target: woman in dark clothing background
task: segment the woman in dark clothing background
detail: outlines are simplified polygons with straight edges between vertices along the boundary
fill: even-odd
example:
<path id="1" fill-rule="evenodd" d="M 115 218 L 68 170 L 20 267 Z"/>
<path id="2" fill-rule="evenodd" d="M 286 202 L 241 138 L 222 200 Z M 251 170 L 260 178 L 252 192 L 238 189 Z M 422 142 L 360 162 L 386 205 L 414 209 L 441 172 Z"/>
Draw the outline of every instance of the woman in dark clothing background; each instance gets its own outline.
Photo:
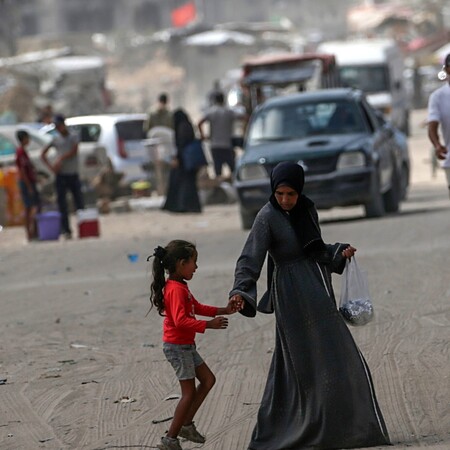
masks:
<path id="1" fill-rule="evenodd" d="M 201 205 L 197 189 L 197 170 L 186 170 L 183 166 L 183 160 L 182 155 L 186 145 L 192 142 L 195 138 L 195 134 L 193 126 L 189 117 L 183 109 L 177 109 L 173 115 L 174 124 L 175 142 L 177 150 L 177 154 L 172 163 L 172 167 L 169 177 L 169 182 L 165 204 L 161 209 L 173 212 L 193 212 L 197 213 L 201 212 Z"/>

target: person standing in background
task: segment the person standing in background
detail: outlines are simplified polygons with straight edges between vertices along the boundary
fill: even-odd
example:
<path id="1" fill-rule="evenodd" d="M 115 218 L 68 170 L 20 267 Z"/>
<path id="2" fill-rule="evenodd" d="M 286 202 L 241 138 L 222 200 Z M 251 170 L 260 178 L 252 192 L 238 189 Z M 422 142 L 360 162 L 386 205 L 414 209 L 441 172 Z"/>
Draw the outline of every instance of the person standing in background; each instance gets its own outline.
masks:
<path id="1" fill-rule="evenodd" d="M 74 134 L 70 133 L 65 123 L 65 118 L 61 114 L 54 117 L 54 124 L 58 134 L 54 137 L 53 141 L 42 150 L 41 157 L 43 161 L 56 175 L 55 181 L 57 196 L 58 207 L 61 215 L 61 231 L 66 239 L 71 239 L 72 235 L 69 220 L 69 214 L 66 196 L 68 190 L 72 193 L 76 210 L 84 209 L 84 202 L 79 174 L 78 149 L 78 137 Z M 50 162 L 47 156 L 48 151 L 52 147 L 56 148 L 57 156 L 55 161 Z"/>
<path id="2" fill-rule="evenodd" d="M 232 174 L 235 167 L 235 154 L 232 142 L 234 128 L 235 114 L 231 109 L 225 106 L 224 101 L 224 93 L 218 92 L 215 98 L 215 105 L 208 110 L 198 123 L 198 127 L 202 141 L 206 139 L 206 135 L 203 127 L 207 121 L 209 124 L 209 134 L 211 155 L 213 160 L 216 177 L 222 176 L 223 165 L 226 164 L 229 168 Z"/>
<path id="3" fill-rule="evenodd" d="M 18 130 L 16 134 L 17 139 L 20 145 L 16 148 L 16 165 L 18 169 L 20 178 L 19 183 L 22 199 L 25 209 L 25 226 L 28 242 L 37 239 L 36 215 L 39 211 L 41 205 L 39 193 L 37 187 L 37 174 L 34 166 L 30 159 L 26 149 L 29 143 L 29 135 L 27 131 L 23 130 Z"/>
<path id="4" fill-rule="evenodd" d="M 144 121 L 143 128 L 144 133 L 148 133 L 153 127 L 160 126 L 169 127 L 167 128 L 173 129 L 173 117 L 171 112 L 168 108 L 169 99 L 167 93 L 161 93 L 158 98 L 158 103 L 155 109 L 148 113 L 148 117 L 146 121 Z"/>
<path id="5" fill-rule="evenodd" d="M 429 98 L 428 107 L 428 136 L 435 149 L 435 154 L 438 159 L 442 161 L 442 166 L 445 171 L 449 193 L 450 194 L 450 108 L 450 54 L 446 55 L 443 69 L 447 75 L 446 82 L 439 88 L 432 92 Z M 444 144 L 442 144 L 439 135 L 439 125 L 441 128 Z"/>
<path id="6" fill-rule="evenodd" d="M 171 165 L 171 161 L 176 152 L 174 143 L 173 128 L 173 114 L 168 108 L 168 95 L 165 93 L 161 93 L 158 98 L 158 104 L 156 108 L 149 112 L 147 120 L 143 123 L 143 130 L 147 138 L 152 139 L 157 139 L 159 143 L 150 147 L 152 153 L 150 157 L 154 164 L 156 188 L 157 193 L 161 196 L 166 194 L 170 169 Z"/>
<path id="7" fill-rule="evenodd" d="M 202 212 L 202 207 L 199 196 L 197 186 L 197 169 L 193 170 L 189 170 L 184 166 L 183 159 L 183 154 L 188 144 L 192 143 L 195 139 L 195 132 L 191 121 L 188 115 L 183 109 L 179 108 L 174 113 L 174 119 L 175 141 L 177 152 L 172 161 L 168 187 L 166 199 L 162 209 L 167 211 L 181 213 L 198 213 Z"/>

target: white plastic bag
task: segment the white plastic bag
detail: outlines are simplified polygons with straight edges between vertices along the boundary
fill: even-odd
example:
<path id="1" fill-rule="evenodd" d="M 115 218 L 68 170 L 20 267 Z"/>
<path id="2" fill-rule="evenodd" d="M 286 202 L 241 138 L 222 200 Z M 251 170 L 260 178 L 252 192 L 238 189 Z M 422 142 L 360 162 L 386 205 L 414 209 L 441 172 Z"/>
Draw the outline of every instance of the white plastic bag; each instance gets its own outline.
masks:
<path id="1" fill-rule="evenodd" d="M 343 277 L 339 310 L 346 322 L 354 326 L 361 326 L 366 324 L 372 320 L 374 313 L 372 303 L 370 297 L 366 273 L 359 268 L 354 255 L 351 260 L 347 259 Z"/>

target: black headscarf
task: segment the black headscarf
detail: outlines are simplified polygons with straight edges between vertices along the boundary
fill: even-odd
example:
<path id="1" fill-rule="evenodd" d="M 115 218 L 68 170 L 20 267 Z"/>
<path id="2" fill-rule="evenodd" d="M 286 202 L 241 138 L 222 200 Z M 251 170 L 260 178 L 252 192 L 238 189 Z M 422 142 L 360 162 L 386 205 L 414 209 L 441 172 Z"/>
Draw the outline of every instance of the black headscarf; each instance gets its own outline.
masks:
<path id="1" fill-rule="evenodd" d="M 287 161 L 279 163 L 272 171 L 271 176 L 271 186 L 272 194 L 270 198 L 270 203 L 277 209 L 288 215 L 289 219 L 301 246 L 307 255 L 322 262 L 327 262 L 328 258 L 328 253 L 325 245 L 322 239 L 320 229 L 318 225 L 314 220 L 311 214 L 311 210 L 315 205 L 309 198 L 302 194 L 305 177 L 303 167 L 293 162 Z M 278 186 L 288 186 L 296 191 L 299 195 L 297 203 L 288 213 L 281 208 L 275 197 L 275 192 Z"/>
<path id="2" fill-rule="evenodd" d="M 188 115 L 183 109 L 179 108 L 173 112 L 174 136 L 179 158 L 181 161 L 181 153 L 184 147 L 195 139 L 195 135 L 192 123 Z"/>

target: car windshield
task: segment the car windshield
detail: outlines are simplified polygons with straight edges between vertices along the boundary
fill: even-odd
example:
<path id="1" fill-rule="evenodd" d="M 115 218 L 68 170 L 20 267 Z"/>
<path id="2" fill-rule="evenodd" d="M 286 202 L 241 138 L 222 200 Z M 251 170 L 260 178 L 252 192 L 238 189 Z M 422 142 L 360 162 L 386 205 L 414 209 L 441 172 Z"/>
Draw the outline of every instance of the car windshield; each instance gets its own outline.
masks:
<path id="1" fill-rule="evenodd" d="M 344 100 L 340 101 L 331 100 L 329 101 L 291 103 L 266 107 L 259 111 L 250 126 L 248 137 L 248 145 L 255 145 L 265 141 L 271 141 L 294 140 L 316 135 L 358 133 L 366 131 L 364 123 L 357 105 L 353 102 Z"/>
<path id="2" fill-rule="evenodd" d="M 100 135 L 101 129 L 100 125 L 96 124 L 81 124 L 77 125 L 72 125 L 67 127 L 74 132 L 79 136 L 80 142 L 98 142 L 99 137 Z"/>
<path id="3" fill-rule="evenodd" d="M 124 121 L 116 123 L 116 127 L 118 134 L 119 138 L 125 141 L 140 140 L 147 138 L 143 129 L 143 120 L 127 120 L 129 121 Z"/>
<path id="4" fill-rule="evenodd" d="M 348 66 L 344 67 L 341 67 L 339 71 L 341 81 L 344 86 L 355 88 L 367 93 L 377 92 L 390 91 L 389 82 L 389 78 L 387 72 L 387 68 L 384 66 Z"/>

